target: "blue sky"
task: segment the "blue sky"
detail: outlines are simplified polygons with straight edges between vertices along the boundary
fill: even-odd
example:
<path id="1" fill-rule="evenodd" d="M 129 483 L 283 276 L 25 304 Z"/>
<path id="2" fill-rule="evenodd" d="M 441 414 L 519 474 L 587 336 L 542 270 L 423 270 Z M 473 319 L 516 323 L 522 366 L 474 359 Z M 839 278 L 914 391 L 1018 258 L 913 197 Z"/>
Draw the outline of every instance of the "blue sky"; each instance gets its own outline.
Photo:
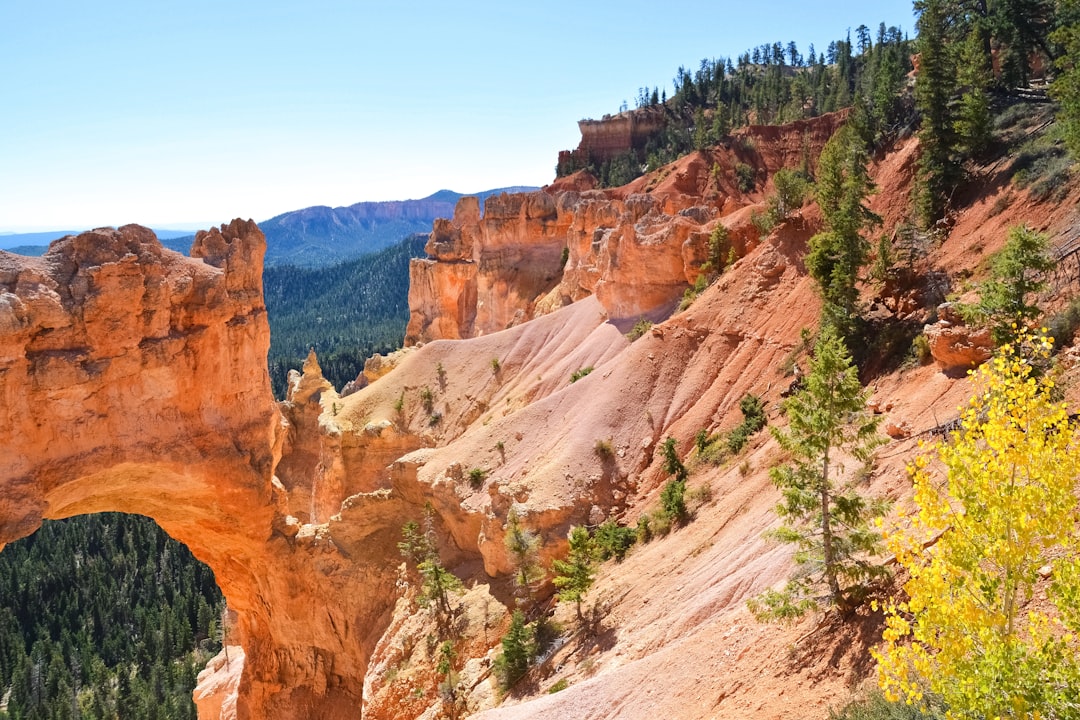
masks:
<path id="1" fill-rule="evenodd" d="M 0 231 L 70 229 L 135 222 L 158 226 L 221 224 L 236 216 L 261 220 L 300 207 L 422 197 L 443 188 L 466 192 L 514 184 L 542 185 L 552 181 L 558 150 L 577 146 L 577 120 L 615 112 L 624 99 L 632 106 L 639 86 L 669 86 L 679 64 L 695 68 L 702 57 L 733 56 L 760 43 L 795 40 L 803 53 L 811 41 L 819 49 L 863 23 L 875 29 L 881 20 L 915 34 L 910 0 L 849 1 L 777 0 L 722 2 L 475 2 L 307 0 L 303 2 L 204 0 L 73 1 L 2 0 L 0 16 Z"/>

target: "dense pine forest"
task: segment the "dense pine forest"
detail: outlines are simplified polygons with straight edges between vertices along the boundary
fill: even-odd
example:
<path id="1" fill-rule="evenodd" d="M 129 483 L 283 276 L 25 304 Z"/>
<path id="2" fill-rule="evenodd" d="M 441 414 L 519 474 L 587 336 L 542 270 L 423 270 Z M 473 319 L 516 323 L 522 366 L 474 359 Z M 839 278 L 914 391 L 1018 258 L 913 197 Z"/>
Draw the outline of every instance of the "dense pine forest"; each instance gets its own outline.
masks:
<path id="1" fill-rule="evenodd" d="M 911 67 L 912 41 L 898 28 L 880 23 L 875 34 L 864 24 L 857 28 L 854 42 L 850 34 L 820 51 L 811 44 L 802 52 L 795 41 L 767 43 L 746 51 L 736 58 L 703 59 L 696 70 L 679 67 L 673 80 L 674 92 L 671 98 L 658 87 L 638 89 L 636 110 L 662 114 L 664 128 L 653 135 L 644 146 L 600 162 L 575 151 L 556 168 L 560 176 L 586 168 L 605 186 L 618 186 L 692 151 L 725 142 L 732 130 L 748 125 L 782 124 L 857 105 L 864 116 L 868 132 L 880 134 L 896 131 L 902 118 L 900 89 Z"/>
<path id="2" fill-rule="evenodd" d="M 409 259 L 422 256 L 427 235 L 416 234 L 385 250 L 328 268 L 302 269 L 291 267 L 269 267 L 264 272 L 264 289 L 271 331 L 269 366 L 275 396 L 283 399 L 289 370 L 300 368 L 310 348 L 314 347 L 325 376 L 339 390 L 362 370 L 366 358 L 376 353 L 386 353 L 401 347 L 408 318 Z"/>
<path id="3" fill-rule="evenodd" d="M 853 128 L 871 153 L 899 135 L 915 131 L 921 139 L 918 192 L 912 199 L 912 219 L 927 228 L 948 221 L 951 204 L 974 164 L 993 158 L 992 133 L 1030 114 L 1017 106 L 1047 107 L 1053 122 L 1038 145 L 1025 148 L 1009 162 L 1041 193 L 1050 196 L 1068 181 L 1072 158 L 1080 156 L 1080 0 L 915 0 L 917 37 L 911 39 L 901 28 L 861 26 L 824 48 L 779 42 L 761 45 L 733 57 L 702 60 L 696 69 L 678 68 L 671 93 L 657 87 L 639 89 L 635 111 L 662 114 L 664 126 L 641 147 L 602 161 L 572 152 L 558 165 L 559 176 L 586 169 L 607 186 L 621 185 L 688 152 L 731 141 L 731 130 L 750 124 L 776 124 L 852 106 Z M 222 600 L 211 572 L 145 517 L 105 514 L 47 523 L 33 536 L 9 545 L 0 556 L 0 719 L 195 718 L 191 694 L 197 671 L 219 647 Z M 288 369 L 299 368 L 310 346 L 316 349 L 326 377 L 338 388 L 359 374 L 366 356 L 399 348 L 407 322 L 408 260 L 423 255 L 424 235 L 415 235 L 379 253 L 319 271 L 272 266 L 263 273 L 271 330 L 270 372 L 275 395 L 283 397 Z M 920 69 L 912 80 L 913 57 Z"/>
<path id="4" fill-rule="evenodd" d="M 6 547 L 0 558 L 0 690 L 10 688 L 5 705 L 0 702 L 0 717 L 15 720 L 49 720 L 127 718 L 170 720 L 192 720 L 197 716 L 191 696 L 197 673 L 219 649 L 222 598 L 210 569 L 195 560 L 184 546 L 168 538 L 151 519 L 110 513 L 47 522 L 32 536 Z"/>

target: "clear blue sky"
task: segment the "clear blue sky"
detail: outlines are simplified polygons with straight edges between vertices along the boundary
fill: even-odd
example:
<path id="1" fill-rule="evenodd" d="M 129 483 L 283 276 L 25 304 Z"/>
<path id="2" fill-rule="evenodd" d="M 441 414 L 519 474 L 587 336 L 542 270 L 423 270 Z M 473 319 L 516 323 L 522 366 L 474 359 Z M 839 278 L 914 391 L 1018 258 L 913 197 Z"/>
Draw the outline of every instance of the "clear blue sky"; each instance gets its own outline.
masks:
<path id="1" fill-rule="evenodd" d="M 422 197 L 442 188 L 467 192 L 514 184 L 542 185 L 552 181 L 558 150 L 577 146 L 577 120 L 615 112 L 624 99 L 632 106 L 639 86 L 669 86 L 679 64 L 694 69 L 703 57 L 733 56 L 760 43 L 795 40 L 803 53 L 811 41 L 819 49 L 863 23 L 875 30 L 881 20 L 915 34 L 910 0 L 769 0 L 729 2 L 626 0 L 622 2 L 474 2 L 318 0 L 291 3 L 239 0 L 2 0 L 0 14 L 0 231 L 70 229 L 135 222 L 158 226 L 221 223 L 238 216 L 260 220 L 300 207 Z"/>

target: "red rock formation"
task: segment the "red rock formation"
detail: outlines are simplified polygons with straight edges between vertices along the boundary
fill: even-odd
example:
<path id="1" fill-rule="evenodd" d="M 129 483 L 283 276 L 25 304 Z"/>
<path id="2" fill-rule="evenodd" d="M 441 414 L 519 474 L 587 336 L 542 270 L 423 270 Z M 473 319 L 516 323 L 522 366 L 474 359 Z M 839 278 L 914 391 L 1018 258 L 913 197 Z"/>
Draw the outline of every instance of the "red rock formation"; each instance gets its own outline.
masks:
<path id="1" fill-rule="evenodd" d="M 56 241 L 41 259 L 0 253 L 0 469 L 0 546 L 33 532 L 43 520 L 111 510 L 148 515 L 212 568 L 231 608 L 238 613 L 237 638 L 247 655 L 237 691 L 236 718 L 356 717 L 367 659 L 393 606 L 392 591 L 357 593 L 355 587 L 392 588 L 394 562 L 389 562 L 403 511 L 369 517 L 368 534 L 378 539 L 382 527 L 390 551 L 349 558 L 326 525 L 302 525 L 290 510 L 288 489 L 273 479 L 278 418 L 265 367 L 269 336 L 260 275 L 265 242 L 255 223 L 239 221 L 197 235 L 190 259 L 163 248 L 150 230 L 137 226 L 98 230 Z M 345 494 L 357 491 L 343 477 L 357 467 L 370 483 L 381 477 L 369 464 L 383 466 L 416 444 L 391 440 L 379 456 L 379 433 L 362 433 L 369 450 L 361 462 L 363 442 L 342 443 L 331 422 L 318 425 L 318 413 L 301 413 L 294 404 L 318 403 L 319 378 L 312 376 L 287 412 L 295 423 L 276 445 L 295 452 L 282 467 L 299 503 L 338 510 Z M 336 456 L 322 474 L 338 483 L 329 492 L 312 487 L 304 450 L 320 442 L 295 437 L 298 424 L 302 434 L 324 438 L 317 461 Z"/>
<path id="2" fill-rule="evenodd" d="M 511 509 L 541 536 L 544 562 L 563 552 L 568 527 L 616 516 L 631 524 L 654 505 L 666 478 L 656 449 L 668 435 L 688 454 L 696 432 L 720 433 L 737 423 L 739 400 L 752 391 L 774 408 L 787 381 L 776 375 L 803 347 L 802 330 L 815 324 L 820 304 L 802 265 L 806 242 L 817 226 L 813 209 L 796 215 L 759 240 L 748 219 L 759 196 L 728 188 L 730 161 L 753 148 L 761 179 L 828 135 L 814 125 L 734 149 L 694 154 L 629 188 L 606 191 L 561 191 L 494 198 L 482 218 L 476 201 L 460 202 L 453 219 L 436 224 L 426 260 L 413 265 L 410 334 L 425 346 L 365 367 L 367 387 L 340 398 L 323 378 L 314 355 L 293 378 L 286 403 L 273 404 L 264 367 L 268 340 L 260 283 L 261 233 L 249 222 L 200 234 L 191 260 L 162 249 L 147 230 L 133 226 L 60 240 L 43 259 L 0 256 L 0 536 L 0 544 L 28 534 L 45 518 L 116 509 L 150 515 L 212 567 L 239 619 L 235 637 L 245 652 L 212 662 L 195 693 L 203 718 L 356 718 L 363 699 L 379 720 L 436 714 L 433 683 L 432 656 L 412 635 L 428 631 L 397 587 L 399 527 L 431 502 L 443 562 L 472 583 L 465 611 L 471 633 L 461 642 L 470 713 L 497 703 L 487 672 L 505 610 L 512 604 L 503 581 L 511 566 L 502 536 Z M 489 713 L 494 718 L 670 715 L 674 718 L 805 716 L 807 707 L 841 704 L 864 673 L 872 627 L 839 634 L 758 625 L 746 616 L 744 598 L 784 578 L 790 555 L 763 541 L 761 532 L 774 525 L 775 490 L 767 477 L 779 451 L 763 432 L 737 464 L 698 465 L 692 483 L 713 493 L 692 524 L 602 570 L 590 603 L 599 609 L 603 642 L 585 646 L 572 639 L 535 675 L 545 683 L 570 680 L 567 690 Z M 967 387 L 930 368 L 917 368 L 877 380 L 877 394 L 899 443 L 866 480 L 876 495 L 902 498 L 910 488 L 903 469 L 917 434 L 961 402 Z M 723 222 L 739 260 L 692 304 L 632 344 L 612 321 L 672 303 L 695 277 L 708 233 Z M 907 201 L 906 181 L 879 177 L 878 202 L 889 208 Z M 933 259 L 966 255 L 962 236 L 948 239 Z M 467 478 L 472 467 L 489 471 L 478 488 Z M 588 366 L 594 371 L 571 384 L 572 374 Z M 1057 223 L 1071 219 L 1073 196 Z M 687 662 L 710 671 L 686 674 Z"/>
<path id="3" fill-rule="evenodd" d="M 946 303 L 938 307 L 939 318 L 937 322 L 924 326 L 924 333 L 927 339 L 931 355 L 940 368 L 946 373 L 961 374 L 980 365 L 992 357 L 994 347 L 989 327 L 968 327 L 952 304 Z"/>
<path id="4" fill-rule="evenodd" d="M 664 109 L 657 107 L 646 107 L 620 113 L 615 116 L 606 116 L 600 120 L 584 119 L 578 123 L 582 138 L 575 152 L 581 157 L 593 162 L 601 163 L 631 149 L 642 149 L 648 140 L 668 124 Z"/>
<path id="5" fill-rule="evenodd" d="M 749 214 L 762 195 L 741 193 L 734 169 L 741 162 L 756 169 L 760 187 L 767 190 L 772 173 L 783 167 L 813 166 L 824 145 L 848 115 L 840 112 L 783 126 L 757 126 L 740 129 L 731 144 L 692 154 L 622 187 L 604 191 L 586 190 L 590 176 L 580 175 L 558 181 L 541 192 L 489 197 L 482 218 L 475 198 L 465 198 L 458 204 L 452 220 L 437 220 L 426 249 L 429 258 L 414 260 L 410 268 L 410 319 L 405 343 L 474 337 L 505 329 L 595 293 L 611 320 L 631 322 L 641 316 L 657 318 L 668 314 L 695 279 L 707 255 L 708 237 L 718 221 L 728 227 L 730 247 L 741 257 L 758 239 Z M 640 111 L 597 123 L 626 140 Z M 583 125 L 583 147 L 594 141 L 592 125 Z M 560 266 L 564 249 L 568 260 Z"/>

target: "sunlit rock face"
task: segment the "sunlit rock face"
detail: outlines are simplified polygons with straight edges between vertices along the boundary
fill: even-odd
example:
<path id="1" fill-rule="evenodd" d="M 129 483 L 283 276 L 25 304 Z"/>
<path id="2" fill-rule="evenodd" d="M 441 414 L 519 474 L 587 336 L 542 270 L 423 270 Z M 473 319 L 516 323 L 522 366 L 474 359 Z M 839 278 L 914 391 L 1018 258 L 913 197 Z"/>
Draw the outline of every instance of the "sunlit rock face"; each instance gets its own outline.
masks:
<path id="1" fill-rule="evenodd" d="M 709 235 L 701 226 L 713 217 L 708 211 L 672 216 L 664 214 L 662 200 L 636 194 L 622 201 L 600 192 L 540 192 L 495 196 L 487 200 L 482 218 L 475 198 L 462 198 L 451 220 L 437 220 L 426 250 L 429 257 L 413 260 L 410 269 L 410 319 L 405 343 L 476 337 L 509 328 L 594 294 L 612 319 L 632 318 L 670 309 L 697 275 L 697 252 L 685 250 L 687 242 L 704 249 Z"/>
<path id="2" fill-rule="evenodd" d="M 326 525 L 302 525 L 290 510 L 288 493 L 273 473 L 288 434 L 272 396 L 266 367 L 269 333 L 260 280 L 266 241 L 254 222 L 240 220 L 197 235 L 190 258 L 163 248 L 149 229 L 133 225 L 94 231 L 56 241 L 41 259 L 0 253 L 0 537 L 0 546 L 34 532 L 44 519 L 115 510 L 150 516 L 211 568 L 239 622 L 233 637 L 245 650 L 230 666 L 244 670 L 222 716 L 245 718 L 357 717 L 365 664 L 393 602 L 380 598 L 377 588 L 392 581 L 378 563 L 346 558 L 330 538 Z M 296 435 L 319 434 L 316 411 L 304 427 L 291 428 L 293 443 L 301 449 L 319 445 Z M 358 594 L 355 583 L 365 583 L 376 591 Z M 297 494 L 310 504 L 311 488 Z"/>
<path id="3" fill-rule="evenodd" d="M 698 277 L 709 252 L 709 236 L 719 223 L 728 230 L 724 252 L 741 258 L 761 240 L 751 215 L 760 212 L 774 173 L 782 167 L 812 166 L 824 145 L 846 119 L 846 111 L 781 126 L 753 126 L 740 129 L 732 143 L 696 152 L 620 188 L 598 190 L 581 174 L 559 180 L 541 191 L 490 196 L 481 211 L 477 198 L 461 198 L 451 219 L 436 219 L 424 258 L 414 259 L 410 265 L 409 320 L 405 341 L 410 346 L 435 340 L 479 337 L 515 326 L 592 295 L 596 297 L 610 321 L 632 323 L 640 317 L 655 319 L 667 316 Z M 654 132 L 652 113 L 640 111 L 582 125 L 582 147 L 600 158 L 637 144 L 638 133 Z M 736 168 L 742 164 L 753 170 L 754 188 L 746 191 L 736 179 Z"/>

